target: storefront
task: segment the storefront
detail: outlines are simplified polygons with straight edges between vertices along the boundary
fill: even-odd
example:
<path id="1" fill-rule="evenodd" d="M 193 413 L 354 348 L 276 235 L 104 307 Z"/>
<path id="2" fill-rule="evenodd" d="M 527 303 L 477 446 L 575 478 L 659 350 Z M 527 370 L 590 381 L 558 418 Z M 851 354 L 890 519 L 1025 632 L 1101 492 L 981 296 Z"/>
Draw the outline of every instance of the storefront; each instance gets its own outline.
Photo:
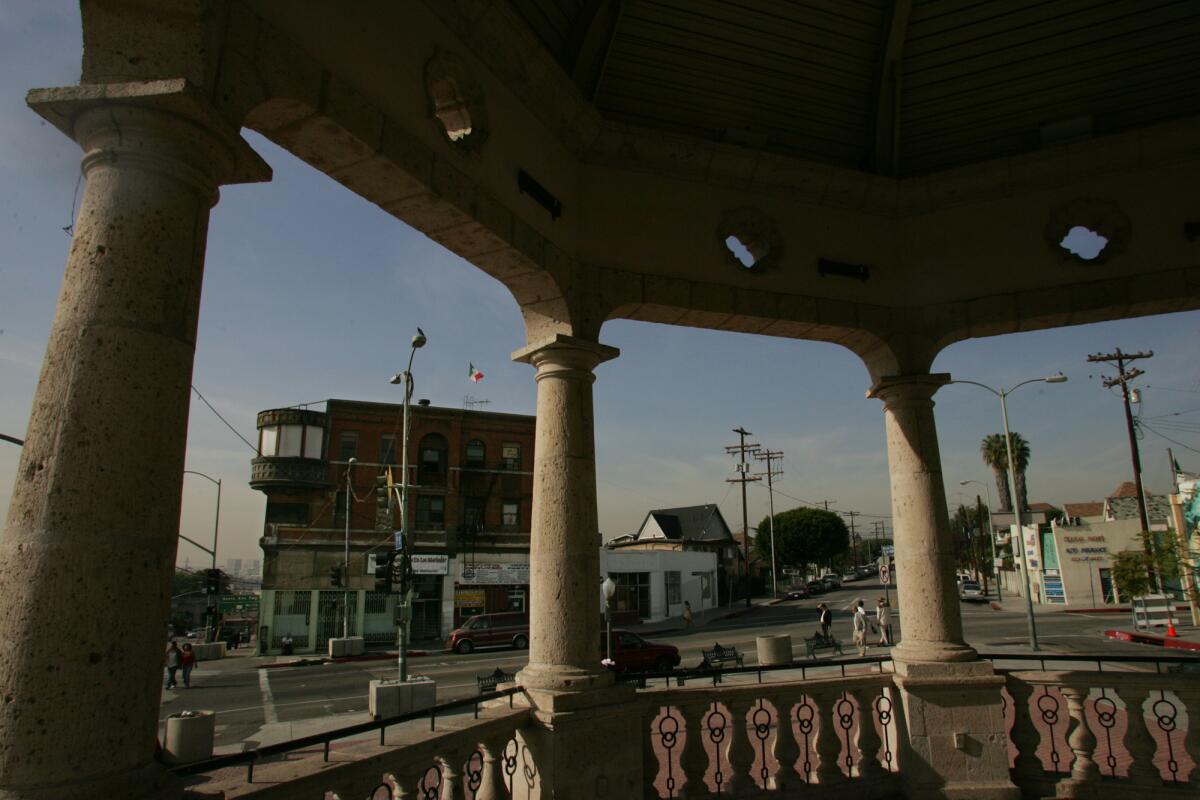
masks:
<path id="1" fill-rule="evenodd" d="M 509 611 L 528 612 L 529 586 L 529 566 L 527 554 L 490 554 L 485 557 L 456 558 L 457 573 L 454 590 L 454 626 L 458 627 L 468 618 L 477 614 Z"/>

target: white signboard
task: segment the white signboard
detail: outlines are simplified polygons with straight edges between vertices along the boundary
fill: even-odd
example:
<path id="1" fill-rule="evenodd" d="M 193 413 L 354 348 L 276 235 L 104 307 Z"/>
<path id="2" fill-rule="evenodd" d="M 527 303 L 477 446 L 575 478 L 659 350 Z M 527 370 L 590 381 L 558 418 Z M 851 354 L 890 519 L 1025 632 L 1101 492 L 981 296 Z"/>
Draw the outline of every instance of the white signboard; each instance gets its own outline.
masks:
<path id="1" fill-rule="evenodd" d="M 416 554 L 412 556 L 413 574 L 436 575 L 448 575 L 448 565 L 449 557 L 445 554 Z"/>
<path id="2" fill-rule="evenodd" d="M 527 585 L 529 581 L 529 564 L 522 563 L 468 562 L 464 560 L 461 567 L 461 576 L 459 582 L 465 585 Z"/>
<path id="3" fill-rule="evenodd" d="M 894 545 L 881 545 L 881 552 L 888 556 L 894 556 Z"/>

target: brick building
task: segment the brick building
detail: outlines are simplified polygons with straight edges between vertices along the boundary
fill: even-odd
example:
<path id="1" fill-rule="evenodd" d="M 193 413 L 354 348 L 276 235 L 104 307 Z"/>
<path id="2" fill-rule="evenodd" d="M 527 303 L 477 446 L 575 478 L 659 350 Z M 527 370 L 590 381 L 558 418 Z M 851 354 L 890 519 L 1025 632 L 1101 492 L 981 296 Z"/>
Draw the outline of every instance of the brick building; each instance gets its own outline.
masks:
<path id="1" fill-rule="evenodd" d="M 400 524 L 399 509 L 389 507 L 385 486 L 389 467 L 397 484 L 401 479 L 402 409 L 401 405 L 330 399 L 323 412 L 306 408 L 271 409 L 258 413 L 259 455 L 252 462 L 251 486 L 267 494 L 263 536 L 262 626 L 266 628 L 265 647 L 275 651 L 286 634 L 298 650 L 323 650 L 327 639 L 341 634 L 346 606 L 349 610 L 349 635 L 364 635 L 370 647 L 395 644 L 394 595 L 373 591 L 375 558 L 390 550 Z M 504 610 L 527 610 L 534 423 L 533 416 L 432 407 L 424 401 L 411 407 L 409 446 L 410 520 L 416 577 L 412 630 L 413 640 L 441 638 L 471 614 Z M 344 563 L 347 537 L 350 550 L 347 590 L 335 588 L 330 571 Z M 349 535 L 346 519 L 349 471 Z"/>

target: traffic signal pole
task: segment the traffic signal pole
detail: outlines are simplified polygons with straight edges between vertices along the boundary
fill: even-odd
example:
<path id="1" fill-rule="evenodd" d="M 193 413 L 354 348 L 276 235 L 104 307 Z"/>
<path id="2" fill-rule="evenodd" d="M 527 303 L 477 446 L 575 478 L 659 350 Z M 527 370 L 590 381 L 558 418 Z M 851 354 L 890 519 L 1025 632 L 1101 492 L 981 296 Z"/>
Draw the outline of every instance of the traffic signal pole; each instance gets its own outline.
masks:
<path id="1" fill-rule="evenodd" d="M 351 473 L 357 458 L 352 457 L 348 461 L 346 473 L 345 529 L 344 546 L 344 558 L 341 579 L 343 591 L 343 616 L 342 635 L 343 639 L 348 637 L 349 623 L 349 554 L 351 503 L 353 492 Z"/>

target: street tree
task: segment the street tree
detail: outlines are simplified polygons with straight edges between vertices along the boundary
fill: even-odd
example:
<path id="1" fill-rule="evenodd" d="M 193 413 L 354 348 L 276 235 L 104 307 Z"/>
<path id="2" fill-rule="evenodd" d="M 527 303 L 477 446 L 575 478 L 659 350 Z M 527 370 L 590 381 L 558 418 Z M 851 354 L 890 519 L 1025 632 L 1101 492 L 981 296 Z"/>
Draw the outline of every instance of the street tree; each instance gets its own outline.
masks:
<path id="1" fill-rule="evenodd" d="M 1001 511 L 1012 512 L 1010 484 L 1008 474 L 1008 456 L 1003 433 L 995 433 L 984 437 L 981 443 L 981 456 L 984 463 L 993 470 L 1000 497 Z M 1016 476 L 1018 501 L 1023 509 L 1028 507 L 1025 475 L 1030 459 L 1031 453 L 1029 444 L 1018 432 L 1010 432 L 1014 461 L 1014 471 Z"/>
<path id="2" fill-rule="evenodd" d="M 802 507 L 776 514 L 774 518 L 778 562 L 780 566 L 798 567 L 808 563 L 825 563 L 849 549 L 849 530 L 839 514 L 822 509 Z M 771 537 L 764 533 L 770 530 L 770 517 L 765 517 L 757 529 L 762 533 L 756 537 L 755 545 L 759 553 L 769 560 L 771 555 Z"/>

